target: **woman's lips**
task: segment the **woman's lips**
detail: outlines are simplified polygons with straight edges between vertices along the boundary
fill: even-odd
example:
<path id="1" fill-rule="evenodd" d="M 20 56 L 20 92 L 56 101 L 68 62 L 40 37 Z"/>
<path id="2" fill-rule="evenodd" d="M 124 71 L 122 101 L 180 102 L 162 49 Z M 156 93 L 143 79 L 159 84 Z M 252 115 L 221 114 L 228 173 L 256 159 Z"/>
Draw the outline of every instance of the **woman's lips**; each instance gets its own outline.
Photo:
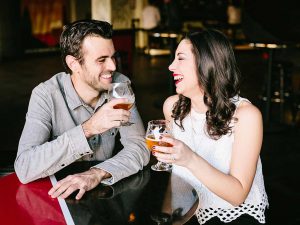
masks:
<path id="1" fill-rule="evenodd" d="M 173 74 L 174 82 L 175 80 L 175 85 L 176 85 L 183 80 L 183 76 L 179 74 Z"/>

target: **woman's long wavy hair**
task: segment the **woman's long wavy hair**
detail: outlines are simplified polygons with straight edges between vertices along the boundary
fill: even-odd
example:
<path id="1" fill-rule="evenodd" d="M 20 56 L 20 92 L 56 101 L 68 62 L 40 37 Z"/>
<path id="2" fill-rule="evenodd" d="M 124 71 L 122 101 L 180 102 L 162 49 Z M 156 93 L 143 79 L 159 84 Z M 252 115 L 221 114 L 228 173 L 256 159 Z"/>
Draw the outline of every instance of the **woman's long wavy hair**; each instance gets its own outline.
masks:
<path id="1" fill-rule="evenodd" d="M 193 47 L 192 50 L 195 56 L 197 68 L 198 68 L 198 81 L 204 92 L 203 100 L 208 109 L 206 113 L 206 118 L 207 132 L 210 137 L 216 140 L 222 136 L 232 132 L 231 119 L 232 121 L 236 106 L 230 99 L 239 94 L 239 82 L 240 72 L 237 65 L 232 47 L 230 41 L 219 31 L 211 29 L 187 34 L 184 39 L 190 41 Z M 184 130 L 182 123 L 183 119 L 188 115 L 191 109 L 191 100 L 183 95 L 179 95 L 179 100 L 176 102 L 172 111 L 172 116 L 179 127 Z"/>

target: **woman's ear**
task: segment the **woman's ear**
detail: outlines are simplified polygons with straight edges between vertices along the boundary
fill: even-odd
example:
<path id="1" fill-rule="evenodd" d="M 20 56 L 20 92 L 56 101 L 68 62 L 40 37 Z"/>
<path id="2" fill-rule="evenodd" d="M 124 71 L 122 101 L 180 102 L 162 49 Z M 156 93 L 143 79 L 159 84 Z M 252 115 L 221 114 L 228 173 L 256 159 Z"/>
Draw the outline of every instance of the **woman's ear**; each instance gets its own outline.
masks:
<path id="1" fill-rule="evenodd" d="M 65 59 L 66 63 L 72 72 L 73 73 L 79 72 L 78 71 L 79 67 L 79 63 L 77 59 L 73 56 L 69 55 L 67 55 Z"/>

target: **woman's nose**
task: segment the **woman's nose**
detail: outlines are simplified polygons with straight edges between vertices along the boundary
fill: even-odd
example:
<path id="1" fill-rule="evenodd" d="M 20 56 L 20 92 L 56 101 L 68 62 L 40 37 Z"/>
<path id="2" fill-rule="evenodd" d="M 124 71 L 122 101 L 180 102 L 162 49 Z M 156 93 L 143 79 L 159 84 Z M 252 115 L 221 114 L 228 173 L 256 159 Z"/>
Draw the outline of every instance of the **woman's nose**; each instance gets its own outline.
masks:
<path id="1" fill-rule="evenodd" d="M 174 63 L 175 65 L 174 61 L 175 61 L 174 59 L 173 62 L 169 65 L 168 69 L 171 71 L 174 71 L 175 67 Z"/>

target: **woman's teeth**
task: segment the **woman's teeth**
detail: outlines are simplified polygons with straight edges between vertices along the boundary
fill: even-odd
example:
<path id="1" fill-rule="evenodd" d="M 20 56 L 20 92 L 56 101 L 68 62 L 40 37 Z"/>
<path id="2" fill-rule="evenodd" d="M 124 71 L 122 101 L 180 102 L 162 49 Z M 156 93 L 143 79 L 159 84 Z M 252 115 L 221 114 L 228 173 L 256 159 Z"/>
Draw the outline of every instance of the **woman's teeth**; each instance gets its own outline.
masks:
<path id="1" fill-rule="evenodd" d="M 183 78 L 183 76 L 177 76 L 179 75 L 175 76 L 174 75 L 174 80 L 179 80 L 180 82 Z"/>

